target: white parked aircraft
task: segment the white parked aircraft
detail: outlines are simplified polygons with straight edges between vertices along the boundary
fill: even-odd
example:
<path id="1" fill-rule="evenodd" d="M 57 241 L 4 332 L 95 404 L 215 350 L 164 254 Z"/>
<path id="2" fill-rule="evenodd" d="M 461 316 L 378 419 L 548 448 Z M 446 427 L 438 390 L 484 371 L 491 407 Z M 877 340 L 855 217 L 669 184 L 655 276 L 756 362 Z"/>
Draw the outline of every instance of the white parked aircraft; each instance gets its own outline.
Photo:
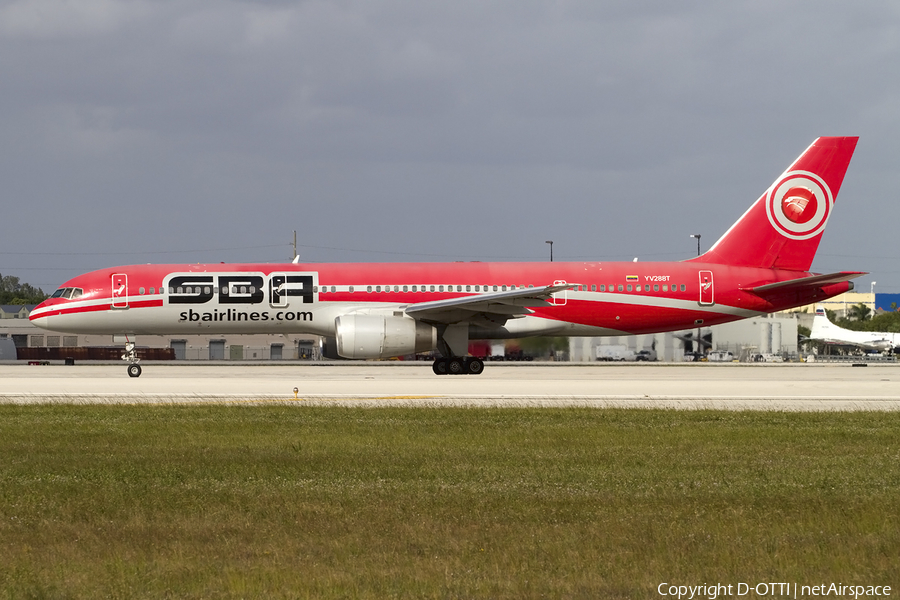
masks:
<path id="1" fill-rule="evenodd" d="M 830 322 L 823 307 L 817 307 L 813 322 L 810 339 L 834 345 L 851 345 L 860 347 L 864 349 L 885 352 L 890 352 L 900 350 L 900 333 L 884 332 L 855 331 L 842 328 Z"/>

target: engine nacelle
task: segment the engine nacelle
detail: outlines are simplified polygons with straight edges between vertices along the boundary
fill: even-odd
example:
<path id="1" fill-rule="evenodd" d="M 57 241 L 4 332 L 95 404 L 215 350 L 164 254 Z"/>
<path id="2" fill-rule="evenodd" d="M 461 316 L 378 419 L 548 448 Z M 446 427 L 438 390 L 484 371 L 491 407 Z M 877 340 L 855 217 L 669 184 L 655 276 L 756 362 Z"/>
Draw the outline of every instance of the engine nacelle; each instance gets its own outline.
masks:
<path id="1" fill-rule="evenodd" d="M 337 354 L 342 357 L 352 359 L 386 358 L 433 350 L 437 345 L 437 331 L 433 326 L 405 317 L 389 317 L 374 315 L 343 315 L 335 319 Z"/>

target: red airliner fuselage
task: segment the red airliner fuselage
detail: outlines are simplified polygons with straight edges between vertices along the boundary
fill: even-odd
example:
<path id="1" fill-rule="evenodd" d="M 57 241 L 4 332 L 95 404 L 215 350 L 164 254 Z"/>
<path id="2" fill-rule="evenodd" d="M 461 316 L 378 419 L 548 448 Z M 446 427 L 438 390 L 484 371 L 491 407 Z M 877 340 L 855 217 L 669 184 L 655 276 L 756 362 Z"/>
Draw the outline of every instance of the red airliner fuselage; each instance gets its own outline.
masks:
<path id="1" fill-rule="evenodd" d="M 539 335 L 590 336 L 656 333 L 718 324 L 813 303 L 849 291 L 858 272 L 815 275 L 808 271 L 858 138 L 819 138 L 763 195 L 705 255 L 681 262 L 486 263 L 137 265 L 98 270 L 73 278 L 31 313 L 32 323 L 56 331 L 133 336 L 150 334 L 305 333 L 324 337 L 326 355 L 348 358 L 386 357 L 438 349 L 445 358 L 435 362 L 435 372 L 482 372 L 482 361 L 465 357 L 468 339 L 505 339 Z"/>

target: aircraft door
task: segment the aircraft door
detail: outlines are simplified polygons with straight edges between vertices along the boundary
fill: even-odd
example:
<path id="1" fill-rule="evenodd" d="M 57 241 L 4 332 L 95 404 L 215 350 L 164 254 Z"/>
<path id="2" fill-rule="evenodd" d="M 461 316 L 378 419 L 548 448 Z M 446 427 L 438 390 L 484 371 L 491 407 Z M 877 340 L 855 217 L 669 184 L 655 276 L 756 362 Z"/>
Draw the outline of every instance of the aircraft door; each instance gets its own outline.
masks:
<path id="1" fill-rule="evenodd" d="M 313 302 L 314 296 L 313 292 L 315 280 L 312 274 L 297 274 L 273 273 L 269 279 L 269 303 L 274 308 L 288 308 L 290 296 L 304 304 Z"/>
<path id="2" fill-rule="evenodd" d="M 714 305 L 714 284 L 712 271 L 706 270 L 699 271 L 699 283 L 700 287 L 699 304 L 702 305 Z"/>
<path id="3" fill-rule="evenodd" d="M 112 308 L 119 309 L 124 309 L 128 308 L 128 297 L 127 274 L 113 274 L 111 277 L 111 290 Z"/>
<path id="4" fill-rule="evenodd" d="M 274 274 L 270 276 L 269 287 L 270 305 L 274 308 L 284 308 L 288 306 L 288 298 L 286 284 L 286 274 Z"/>
<path id="5" fill-rule="evenodd" d="M 551 299 L 551 304 L 558 306 L 562 306 L 567 304 L 567 296 L 568 288 L 563 290 L 552 294 Z M 565 285 L 567 281 L 563 280 L 556 280 L 553 284 L 554 286 L 559 285 Z"/>

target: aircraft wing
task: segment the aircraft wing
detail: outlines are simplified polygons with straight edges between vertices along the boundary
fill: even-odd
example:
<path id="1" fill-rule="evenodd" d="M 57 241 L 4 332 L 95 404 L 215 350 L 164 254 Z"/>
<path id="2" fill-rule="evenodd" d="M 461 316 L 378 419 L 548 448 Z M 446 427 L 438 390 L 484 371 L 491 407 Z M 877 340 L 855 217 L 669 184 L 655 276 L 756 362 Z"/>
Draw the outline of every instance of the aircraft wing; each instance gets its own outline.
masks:
<path id="1" fill-rule="evenodd" d="M 453 323 L 479 316 L 492 322 L 502 324 L 508 319 L 521 317 L 534 313 L 530 308 L 551 306 L 550 299 L 553 294 L 576 287 L 576 285 L 563 282 L 556 282 L 551 285 L 539 287 L 478 294 L 462 297 L 411 304 L 406 306 L 404 310 L 409 315 L 419 320 L 441 323 Z"/>
<path id="2" fill-rule="evenodd" d="M 817 288 L 837 283 L 845 282 L 867 274 L 866 272 L 839 272 L 830 274 L 817 275 L 773 283 L 750 287 L 740 287 L 744 291 L 748 291 L 763 297 L 768 295 L 789 292 L 799 291 L 812 288 Z"/>

